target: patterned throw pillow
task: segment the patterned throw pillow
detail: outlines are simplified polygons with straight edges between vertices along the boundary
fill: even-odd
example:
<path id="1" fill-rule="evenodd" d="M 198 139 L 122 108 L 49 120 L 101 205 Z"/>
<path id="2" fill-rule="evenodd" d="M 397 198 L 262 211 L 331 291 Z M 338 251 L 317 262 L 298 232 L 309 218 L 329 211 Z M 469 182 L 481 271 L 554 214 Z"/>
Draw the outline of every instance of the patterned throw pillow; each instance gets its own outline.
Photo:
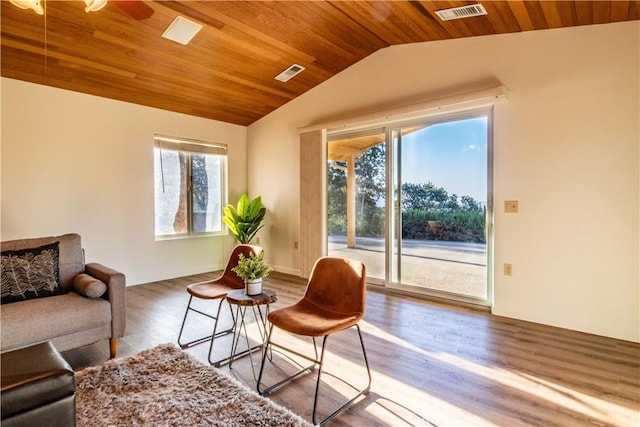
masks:
<path id="1" fill-rule="evenodd" d="M 56 295 L 63 293 L 63 289 L 59 284 L 59 241 L 44 246 L 24 250 L 6 251 L 1 252 L 1 304 Z"/>

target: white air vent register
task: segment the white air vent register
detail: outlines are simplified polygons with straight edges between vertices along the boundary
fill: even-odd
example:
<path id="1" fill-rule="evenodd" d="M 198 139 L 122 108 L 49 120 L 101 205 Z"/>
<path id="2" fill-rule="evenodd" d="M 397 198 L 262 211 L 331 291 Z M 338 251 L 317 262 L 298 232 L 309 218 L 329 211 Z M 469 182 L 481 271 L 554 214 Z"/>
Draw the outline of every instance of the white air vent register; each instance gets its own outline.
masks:
<path id="1" fill-rule="evenodd" d="M 297 64 L 294 64 L 288 68 L 284 71 L 275 77 L 275 79 L 280 81 L 285 82 L 289 80 L 304 70 L 306 68 L 302 66 Z"/>
<path id="2" fill-rule="evenodd" d="M 471 17 L 485 15 L 488 13 L 482 4 L 476 4 L 447 9 L 439 10 L 435 12 L 441 20 L 445 21 L 450 20 Z"/>

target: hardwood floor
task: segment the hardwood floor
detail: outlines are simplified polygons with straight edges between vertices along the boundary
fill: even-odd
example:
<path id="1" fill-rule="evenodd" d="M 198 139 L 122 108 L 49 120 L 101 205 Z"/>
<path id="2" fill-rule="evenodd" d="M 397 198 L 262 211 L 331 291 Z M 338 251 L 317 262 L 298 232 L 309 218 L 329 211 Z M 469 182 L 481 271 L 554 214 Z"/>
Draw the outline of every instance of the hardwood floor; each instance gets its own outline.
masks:
<path id="1" fill-rule="evenodd" d="M 370 393 L 329 425 L 335 426 L 614 426 L 625 427 L 640 426 L 640 345 L 628 342 L 494 316 L 485 312 L 370 291 L 368 295 L 366 316 L 361 324 L 373 377 Z M 120 340 L 118 357 L 123 357 L 165 342 L 175 343 L 188 299 L 185 289 L 188 284 L 217 277 L 212 273 L 136 286 L 127 288 L 127 335 Z M 321 391 L 319 415 L 329 413 L 343 393 L 352 393 L 339 379 L 347 379 L 357 386 L 365 383 L 366 375 L 359 355 L 356 332 L 352 329 L 329 339 L 326 368 L 336 376 L 322 376 L 328 383 Z M 314 383 L 314 374 L 302 378 L 268 396 L 306 418 L 310 417 Z M 291 304 L 304 292 L 305 281 L 274 272 L 264 285 L 278 293 L 278 300 L 271 309 Z M 102 363 L 108 358 L 109 346 L 107 341 L 62 353 L 76 370 Z M 252 362 L 256 376 L 260 366 L 257 354 L 252 360 L 247 357 L 235 361 L 232 368 L 220 368 L 254 389 Z M 265 383 L 290 368 L 289 361 L 276 352 L 273 365 L 267 363 Z M 207 361 L 208 343 L 185 350 L 200 360 Z M 193 321 L 189 329 L 204 334 L 212 328 L 211 321 Z M 216 341 L 216 356 L 228 354 L 230 336 Z M 294 337 L 282 335 L 282 339 L 299 348 L 313 348 Z M 250 335 L 257 338 L 257 332 L 250 327 Z"/>

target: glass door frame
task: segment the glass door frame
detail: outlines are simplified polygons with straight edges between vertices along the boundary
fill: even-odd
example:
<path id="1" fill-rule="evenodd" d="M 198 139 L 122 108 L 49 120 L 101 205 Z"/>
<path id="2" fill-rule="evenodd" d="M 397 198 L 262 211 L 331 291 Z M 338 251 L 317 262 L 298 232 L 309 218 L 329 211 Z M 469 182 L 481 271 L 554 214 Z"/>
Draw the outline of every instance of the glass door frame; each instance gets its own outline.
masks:
<path id="1" fill-rule="evenodd" d="M 384 288 L 420 295 L 424 295 L 478 305 L 491 307 L 493 300 L 493 250 L 494 246 L 493 229 L 494 218 L 493 185 L 493 107 L 488 107 L 429 117 L 408 121 L 390 124 L 385 127 L 386 137 L 386 175 L 387 183 L 386 194 L 387 202 L 386 207 L 387 211 L 385 216 L 386 222 L 385 250 L 386 254 L 385 279 Z M 486 285 L 487 289 L 486 298 L 477 298 L 449 292 L 429 289 L 423 287 L 396 282 L 392 279 L 401 273 L 395 274 L 400 268 L 401 251 L 395 251 L 401 244 L 402 220 L 400 210 L 401 194 L 395 190 L 400 178 L 401 171 L 396 168 L 396 155 L 401 156 L 400 152 L 396 153 L 394 137 L 396 133 L 401 134 L 401 129 L 407 127 L 422 126 L 426 127 L 437 124 L 459 120 L 476 118 L 487 117 L 487 201 L 485 221 L 486 251 Z"/>
<path id="2" fill-rule="evenodd" d="M 419 296 L 423 295 L 437 298 L 490 307 L 493 301 L 494 229 L 493 164 L 493 105 L 451 113 L 427 116 L 415 119 L 390 123 L 381 123 L 345 132 L 330 132 L 330 138 L 361 135 L 381 130 L 385 135 L 385 178 L 386 182 L 385 221 L 385 274 L 383 280 L 375 278 L 367 278 L 368 283 L 388 289 Z M 477 118 L 478 117 L 487 117 L 487 200 L 485 224 L 486 246 L 487 253 L 486 278 L 487 291 L 486 299 L 476 298 L 448 292 L 429 289 L 422 287 L 394 282 L 393 277 L 394 268 L 400 264 L 399 260 L 394 264 L 394 257 L 402 254 L 394 254 L 395 246 L 401 238 L 401 231 L 393 229 L 401 221 L 394 221 L 395 217 L 399 215 L 399 199 L 395 193 L 394 186 L 397 181 L 394 174 L 399 174 L 395 167 L 395 152 L 393 140 L 393 132 L 405 127 L 418 126 L 428 126 L 457 120 Z M 327 229 L 324 234 L 328 237 Z"/>

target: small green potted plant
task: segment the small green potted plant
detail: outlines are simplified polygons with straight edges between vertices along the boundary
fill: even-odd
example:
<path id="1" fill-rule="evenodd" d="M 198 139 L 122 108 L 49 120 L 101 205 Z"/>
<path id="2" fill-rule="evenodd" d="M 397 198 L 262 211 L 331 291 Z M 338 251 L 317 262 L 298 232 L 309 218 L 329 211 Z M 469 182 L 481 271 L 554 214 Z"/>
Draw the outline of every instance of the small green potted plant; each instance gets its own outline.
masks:
<path id="1" fill-rule="evenodd" d="M 273 269 L 268 265 L 264 259 L 264 253 L 257 255 L 251 252 L 249 258 L 240 253 L 237 266 L 231 269 L 234 273 L 245 281 L 245 292 L 247 295 L 254 296 L 262 293 L 263 278 L 267 277 Z"/>

